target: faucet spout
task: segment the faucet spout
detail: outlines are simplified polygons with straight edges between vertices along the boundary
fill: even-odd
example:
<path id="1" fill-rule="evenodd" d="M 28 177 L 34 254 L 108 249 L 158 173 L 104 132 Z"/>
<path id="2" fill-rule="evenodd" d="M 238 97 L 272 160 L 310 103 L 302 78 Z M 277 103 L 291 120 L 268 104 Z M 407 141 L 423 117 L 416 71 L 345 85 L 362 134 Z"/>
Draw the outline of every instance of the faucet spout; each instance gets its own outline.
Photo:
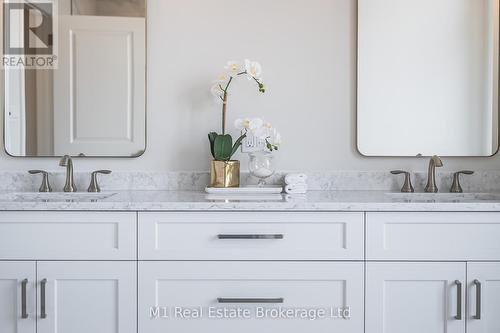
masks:
<path id="1" fill-rule="evenodd" d="M 61 159 L 59 165 L 63 167 L 66 167 L 66 180 L 64 188 L 64 192 L 75 192 L 77 191 L 76 187 L 74 183 L 73 168 L 73 163 L 71 157 L 68 155 L 64 155 Z"/>
<path id="2" fill-rule="evenodd" d="M 443 163 L 441 159 L 438 156 L 434 155 L 431 159 L 429 163 L 428 172 L 428 177 L 427 184 L 425 188 L 425 192 L 430 193 L 436 193 L 438 192 L 438 188 L 436 184 L 436 180 L 435 169 L 438 167 L 443 167 Z"/>

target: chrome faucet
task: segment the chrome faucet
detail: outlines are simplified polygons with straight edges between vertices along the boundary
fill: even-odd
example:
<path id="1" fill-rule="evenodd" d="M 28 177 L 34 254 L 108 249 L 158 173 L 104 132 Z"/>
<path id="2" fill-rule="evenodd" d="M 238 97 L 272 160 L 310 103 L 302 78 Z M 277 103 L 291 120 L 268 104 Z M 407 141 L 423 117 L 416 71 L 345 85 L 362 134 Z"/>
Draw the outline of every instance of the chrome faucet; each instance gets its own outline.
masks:
<path id="1" fill-rule="evenodd" d="M 73 163 L 71 157 L 68 155 L 66 155 L 61 158 L 59 165 L 63 167 L 66 167 L 66 182 L 64 188 L 64 192 L 75 192 L 78 190 L 77 189 L 74 183 L 73 170 Z"/>
<path id="2" fill-rule="evenodd" d="M 443 163 L 441 159 L 438 156 L 434 155 L 431 159 L 429 163 L 428 174 L 428 179 L 427 184 L 425 188 L 425 192 L 432 193 L 436 193 L 438 192 L 438 188 L 436 185 L 436 181 L 435 168 L 438 167 L 443 167 Z"/>

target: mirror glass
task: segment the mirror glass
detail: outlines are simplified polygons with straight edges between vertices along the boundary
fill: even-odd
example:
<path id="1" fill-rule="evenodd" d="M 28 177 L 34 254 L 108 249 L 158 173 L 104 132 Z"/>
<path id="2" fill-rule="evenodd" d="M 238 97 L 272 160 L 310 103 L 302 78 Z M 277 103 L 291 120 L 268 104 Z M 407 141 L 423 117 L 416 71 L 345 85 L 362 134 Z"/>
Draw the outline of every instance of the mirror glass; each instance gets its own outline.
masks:
<path id="1" fill-rule="evenodd" d="M 442 156 L 492 156 L 498 151 L 498 76 L 499 0 L 358 0 L 358 83 L 357 124 L 358 150 L 365 156 L 431 156 L 436 154 Z"/>
<path id="2" fill-rule="evenodd" d="M 146 0 L 39 0 L 35 1 L 24 1 L 22 6 L 3 5 L 4 77 L 4 140 L 6 152 L 13 156 L 60 156 L 64 155 L 98 157 L 136 157 L 142 155 L 146 147 Z M 29 59 L 35 59 L 37 63 L 32 63 Z"/>

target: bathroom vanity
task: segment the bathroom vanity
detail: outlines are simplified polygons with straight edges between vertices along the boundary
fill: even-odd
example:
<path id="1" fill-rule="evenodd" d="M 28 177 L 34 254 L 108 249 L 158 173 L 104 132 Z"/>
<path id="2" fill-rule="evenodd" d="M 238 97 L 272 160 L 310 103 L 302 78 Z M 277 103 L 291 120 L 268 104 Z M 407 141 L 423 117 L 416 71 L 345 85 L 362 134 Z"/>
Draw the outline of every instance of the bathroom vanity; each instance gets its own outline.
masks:
<path id="1" fill-rule="evenodd" d="M 499 333 L 500 329 L 500 177 L 497 164 L 481 160 L 453 161 L 437 178 L 435 172 L 444 165 L 439 157 L 488 157 L 498 153 L 499 0 L 443 0 L 265 1 L 253 3 L 250 16 L 247 2 L 163 1 L 123 0 L 78 1 L 58 1 L 57 30 L 37 29 L 50 48 L 59 43 L 58 69 L 5 66 L 0 86 L 4 117 L 3 132 L 5 152 L 13 158 L 0 172 L 0 333 L 447 333 Z M 209 182 L 208 173 L 189 170 L 207 170 L 210 146 L 198 144 L 213 124 L 209 119 L 209 80 L 213 61 L 240 50 L 261 50 L 261 60 L 273 65 L 270 89 L 277 89 L 260 104 L 250 104 L 243 93 L 229 117 L 243 116 L 237 112 L 268 112 L 292 138 L 279 167 L 307 172 L 310 191 L 306 196 L 223 197 L 200 192 Z M 49 13 L 32 0 L 23 17 L 15 7 L 0 6 L 4 39 L 19 45 L 32 29 L 24 23 L 47 19 Z M 465 173 L 464 194 L 396 193 L 402 186 L 388 171 L 400 166 L 407 179 L 402 190 L 420 192 L 461 191 L 458 176 Z M 427 176 L 416 173 L 425 163 L 409 157 L 432 156 Z M 408 157 L 374 162 L 355 153 L 354 136 L 359 154 L 371 157 Z M 155 148 L 137 164 L 122 159 L 143 156 L 147 145 Z M 101 188 L 121 191 L 98 193 L 97 173 L 103 173 Z M 73 156 L 83 160 L 73 180 Z M 268 183 L 281 184 L 282 175 L 273 175 Z M 114 168 L 113 174 L 108 170 L 89 171 L 99 167 Z M 26 172 L 43 174 L 43 182 Z M 51 190 L 77 193 L 34 193 Z M 342 170 L 377 170 L 363 173 Z"/>
<path id="2" fill-rule="evenodd" d="M 202 192 L 178 192 L 144 191 L 95 194 L 94 199 L 87 194 L 56 194 L 12 193 L 0 198 L 0 308 L 7 310 L 0 318 L 2 332 L 32 333 L 81 332 L 157 333 L 164 332 L 253 332 L 257 331 L 300 332 L 387 333 L 391 332 L 428 333 L 453 332 L 488 333 L 500 330 L 500 321 L 497 314 L 500 310 L 500 203 L 494 194 L 413 194 L 388 194 L 376 191 L 312 192 L 305 197 L 247 201 L 209 200 Z M 273 319 L 272 313 L 258 319 L 255 312 L 279 308 L 294 309 L 309 309 L 309 317 L 325 308 L 326 317 L 322 319 L 301 318 Z M 249 309 L 252 318 L 224 319 L 210 317 L 207 311 L 211 309 Z M 204 311 L 199 319 L 196 310 Z"/>

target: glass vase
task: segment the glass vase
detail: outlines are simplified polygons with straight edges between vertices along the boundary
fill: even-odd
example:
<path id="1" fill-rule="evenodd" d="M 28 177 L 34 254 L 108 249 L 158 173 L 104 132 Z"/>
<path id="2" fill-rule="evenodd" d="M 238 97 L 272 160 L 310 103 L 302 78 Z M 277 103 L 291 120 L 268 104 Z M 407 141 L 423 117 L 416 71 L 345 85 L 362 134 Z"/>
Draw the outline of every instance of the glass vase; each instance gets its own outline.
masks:
<path id="1" fill-rule="evenodd" d="M 253 153 L 249 153 L 249 163 L 248 167 L 251 175 L 259 179 L 258 186 L 266 186 L 266 179 L 274 175 L 275 171 L 275 167 L 274 156 L 269 152 L 255 152 Z"/>

